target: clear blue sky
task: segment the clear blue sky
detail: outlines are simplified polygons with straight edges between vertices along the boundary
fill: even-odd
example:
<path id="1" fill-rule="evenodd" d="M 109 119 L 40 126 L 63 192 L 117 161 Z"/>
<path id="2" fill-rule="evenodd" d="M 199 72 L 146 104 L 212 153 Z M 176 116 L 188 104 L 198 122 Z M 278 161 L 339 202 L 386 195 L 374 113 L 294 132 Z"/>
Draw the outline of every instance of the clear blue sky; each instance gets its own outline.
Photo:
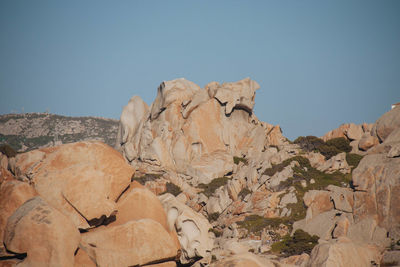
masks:
<path id="1" fill-rule="evenodd" d="M 350 1 L 169 1 L 45 1 L 1 0 L 0 8 L 0 114 L 15 112 L 46 112 L 74 116 L 99 116 L 117 118 L 132 95 L 139 95 L 149 104 L 155 99 L 157 86 L 163 81 L 183 77 L 202 86 L 211 81 L 235 81 L 249 76 L 260 84 L 261 89 L 257 91 L 255 113 L 262 121 L 281 125 L 284 135 L 292 139 L 301 135 L 321 135 L 345 122 L 373 122 L 389 109 L 391 104 L 400 101 L 400 1 Z"/>

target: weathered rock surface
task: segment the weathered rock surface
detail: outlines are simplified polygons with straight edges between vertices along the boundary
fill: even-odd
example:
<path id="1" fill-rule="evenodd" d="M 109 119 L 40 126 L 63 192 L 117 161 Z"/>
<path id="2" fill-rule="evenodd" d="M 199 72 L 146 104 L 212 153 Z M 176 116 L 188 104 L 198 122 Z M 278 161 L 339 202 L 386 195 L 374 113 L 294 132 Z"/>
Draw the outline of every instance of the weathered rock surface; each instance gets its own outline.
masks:
<path id="1" fill-rule="evenodd" d="M 383 227 L 388 230 L 390 236 L 396 240 L 400 239 L 400 207 L 398 204 L 400 201 L 400 196 L 398 193 L 400 189 L 400 158 L 389 158 L 384 154 L 372 154 L 364 157 L 357 168 L 353 171 L 353 182 L 357 191 L 354 196 L 354 214 L 355 222 L 359 222 L 365 218 L 371 217 L 377 221 L 379 226 Z"/>
<path id="2" fill-rule="evenodd" d="M 170 229 L 167 222 L 167 217 L 162 205 L 156 195 L 155 195 L 146 188 L 135 182 L 132 183 L 130 187 L 122 196 L 117 203 L 116 210 L 117 208 L 116 220 L 109 225 L 112 226 L 121 225 L 131 221 L 136 221 L 142 219 L 151 219 L 159 223 L 163 226 L 165 230 L 169 232 L 176 245 L 179 247 L 179 242 L 174 228 Z"/>
<path id="3" fill-rule="evenodd" d="M 8 250 L 17 253 L 27 253 L 27 257 L 19 266 L 74 266 L 74 253 L 78 246 L 80 240 L 80 236 L 79 232 L 68 218 L 58 211 L 50 206 L 40 197 L 36 197 L 29 200 L 16 210 L 12 216 L 8 220 L 4 235 L 4 242 Z"/>
<path id="4" fill-rule="evenodd" d="M 380 255 L 379 251 L 375 248 L 360 244 L 357 244 L 346 238 L 340 238 L 340 239 L 322 243 L 318 245 L 313 249 L 308 266 L 322 266 L 326 267 L 343 266 L 349 266 L 360 267 L 371 266 L 371 264 L 378 264 L 380 261 Z"/>
<path id="5" fill-rule="evenodd" d="M 74 267 L 96 267 L 96 263 L 92 260 L 86 252 L 85 250 L 79 248 L 75 256 L 74 263 Z"/>
<path id="6" fill-rule="evenodd" d="M 134 171 L 125 161 L 117 151 L 107 145 L 97 142 L 82 142 L 78 143 L 68 144 L 56 147 L 37 150 L 18 155 L 16 158 L 16 167 L 18 171 L 18 178 L 31 181 L 39 195 L 54 207 L 61 211 L 73 220 L 76 226 L 82 228 L 89 228 L 89 220 L 99 219 L 103 216 L 109 217 L 116 209 L 115 201 L 129 184 Z"/>
<path id="7" fill-rule="evenodd" d="M 214 82 L 207 85 L 202 89 L 193 83 L 184 79 L 180 79 L 164 82 L 159 86 L 157 96 L 149 111 L 138 97 L 133 98 L 122 112 L 120 129 L 117 147 L 134 166 L 140 163 L 147 163 L 194 177 L 190 182 L 195 185 L 199 183 L 209 183 L 213 178 L 220 177 L 233 170 L 233 156 L 240 156 L 254 150 L 260 151 L 270 144 L 278 145 L 285 141 L 279 128 L 259 121 L 253 114 L 255 91 L 260 87 L 256 82 L 247 78 L 238 82 L 221 84 Z"/>
<path id="8" fill-rule="evenodd" d="M 130 221 L 122 225 L 107 227 L 103 226 L 82 235 L 82 239 L 80 247 L 96 262 L 97 266 L 106 266 L 108 267 L 145 265 L 160 262 L 173 260 L 177 257 L 178 248 L 170 235 L 160 223 L 150 219 L 143 219 L 136 221 Z"/>
<path id="9" fill-rule="evenodd" d="M 363 151 L 366 151 L 371 148 L 379 144 L 379 142 L 378 138 L 369 134 L 364 134 L 360 140 L 358 144 L 358 148 Z"/>
<path id="10" fill-rule="evenodd" d="M 214 241 L 208 230 L 212 228 L 212 227 L 208 220 L 203 216 L 177 200 L 172 194 L 166 194 L 158 196 L 167 214 L 167 218 L 169 227 L 171 229 L 175 228 L 181 245 L 182 253 L 180 260 L 184 264 L 193 262 L 193 259 L 202 258 L 200 262 L 208 265 L 211 261 L 211 253 Z"/>
<path id="11" fill-rule="evenodd" d="M 331 158 L 316 168 L 322 172 L 333 173 L 336 171 L 339 171 L 343 173 L 349 173 L 351 169 L 349 165 L 347 164 L 346 159 L 346 153 L 342 152 Z"/>
<path id="12" fill-rule="evenodd" d="M 338 127 L 338 128 L 328 132 L 321 138 L 325 141 L 335 138 L 343 137 L 348 139 L 349 141 L 360 140 L 362 137 L 364 133 L 368 133 L 371 131 L 372 125 L 373 124 L 368 124 L 366 123 L 358 125 L 357 125 L 353 123 L 346 123 L 348 124 L 343 124 Z"/>
<path id="13" fill-rule="evenodd" d="M 396 108 L 394 108 L 383 115 L 376 121 L 372 129 L 372 135 L 378 137 L 380 141 L 381 142 L 386 141 L 385 140 L 395 129 L 399 129 L 400 127 L 400 109 Z"/>
<path id="14" fill-rule="evenodd" d="M 11 181 L 7 181 L 0 185 L 0 242 L 4 241 L 3 240 L 3 235 L 8 218 L 26 201 L 32 198 L 38 194 L 36 192 L 29 184 L 15 180 Z"/>
<path id="15" fill-rule="evenodd" d="M 210 266 L 215 267 L 223 267 L 227 266 L 238 267 L 268 267 L 285 266 L 285 264 L 279 264 L 279 262 L 269 260 L 258 257 L 256 255 L 249 253 L 241 253 L 243 254 L 238 254 L 234 255 L 210 265 Z"/>

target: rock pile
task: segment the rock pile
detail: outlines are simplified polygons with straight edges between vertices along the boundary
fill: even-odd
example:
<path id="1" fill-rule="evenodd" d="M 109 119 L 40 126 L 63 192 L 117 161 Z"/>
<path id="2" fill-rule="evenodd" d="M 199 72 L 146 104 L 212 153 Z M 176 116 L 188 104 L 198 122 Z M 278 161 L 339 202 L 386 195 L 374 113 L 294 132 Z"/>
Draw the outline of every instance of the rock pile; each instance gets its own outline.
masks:
<path id="1" fill-rule="evenodd" d="M 257 83 L 249 79 L 223 84 L 211 82 L 202 89 L 184 78 L 161 83 L 154 103 L 149 107 L 138 97 L 133 97 L 122 111 L 116 147 L 121 153 L 99 142 L 83 142 L 36 150 L 16 155 L 5 149 L 0 154 L 0 238 L 6 247 L 0 248 L 0 266 L 75 266 L 336 266 L 358 266 L 395 265 L 400 263 L 400 209 L 398 205 L 400 184 L 400 109 L 394 109 L 382 116 L 376 123 L 359 125 L 346 124 L 320 138 L 309 136 L 296 139 L 293 143 L 284 138 L 279 127 L 259 121 L 253 113 L 255 92 L 259 87 Z"/>
<path id="2" fill-rule="evenodd" d="M 3 247 L 1 257 L 11 259 L 20 266 L 136 266 L 154 264 L 151 266 L 175 266 L 180 254 L 180 245 L 174 228 L 169 227 L 166 214 L 161 203 L 155 195 L 139 184 L 130 180 L 135 171 L 116 150 L 102 143 L 96 142 L 81 142 L 33 151 L 16 155 L 15 166 L 8 165 L 6 170 L 2 167 L 2 177 L 0 189 L 0 237 L 7 251 Z"/>

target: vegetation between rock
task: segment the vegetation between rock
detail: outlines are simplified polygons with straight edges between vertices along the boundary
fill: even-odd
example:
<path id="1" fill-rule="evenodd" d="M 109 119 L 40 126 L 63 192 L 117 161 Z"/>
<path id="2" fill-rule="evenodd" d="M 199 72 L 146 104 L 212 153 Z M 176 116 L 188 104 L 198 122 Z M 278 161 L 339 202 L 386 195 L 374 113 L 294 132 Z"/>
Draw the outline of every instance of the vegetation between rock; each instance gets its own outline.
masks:
<path id="1" fill-rule="evenodd" d="M 202 183 L 197 186 L 202 189 L 203 189 L 202 193 L 208 197 L 212 196 L 213 194 L 218 188 L 227 184 L 228 180 L 232 179 L 231 178 L 224 176 L 225 177 L 221 177 L 213 179 L 210 183 L 206 184 L 204 184 Z"/>
<path id="2" fill-rule="evenodd" d="M 303 253 L 310 254 L 315 245 L 317 245 L 319 237 L 315 235 L 311 236 L 306 232 L 300 229 L 299 229 L 294 232 L 293 236 L 288 235 L 284 236 L 282 240 L 273 244 L 272 243 L 271 251 L 278 254 L 283 255 L 286 257 L 294 255 L 299 255 Z"/>

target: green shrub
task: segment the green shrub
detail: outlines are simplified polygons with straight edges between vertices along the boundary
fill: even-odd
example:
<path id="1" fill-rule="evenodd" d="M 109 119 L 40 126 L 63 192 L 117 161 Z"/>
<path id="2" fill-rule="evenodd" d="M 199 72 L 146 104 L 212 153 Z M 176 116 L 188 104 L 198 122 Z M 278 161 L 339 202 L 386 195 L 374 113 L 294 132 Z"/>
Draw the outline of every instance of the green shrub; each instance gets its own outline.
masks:
<path id="1" fill-rule="evenodd" d="M 279 164 L 274 165 L 273 164 L 271 168 L 266 169 L 263 173 L 264 175 L 273 176 L 275 173 L 280 172 L 286 167 L 293 161 L 298 161 L 300 165 L 303 165 L 310 166 L 309 160 L 301 156 L 296 156 L 286 160 Z"/>
<path id="2" fill-rule="evenodd" d="M 351 152 L 352 148 L 349 141 L 343 137 L 331 139 L 326 142 L 319 138 L 314 136 L 305 136 L 307 137 L 300 136 L 293 142 L 300 146 L 304 151 L 311 152 L 313 151 L 318 152 L 325 156 L 326 159 L 329 159 L 334 156 L 342 152 Z"/>
<path id="3" fill-rule="evenodd" d="M 202 193 L 208 197 L 209 197 L 220 187 L 225 185 L 231 178 L 227 177 L 223 176 L 225 177 L 221 177 L 213 179 L 209 184 L 199 184 L 199 188 L 203 189 Z"/>
<path id="4" fill-rule="evenodd" d="M 234 164 L 238 165 L 241 161 L 242 162 L 246 165 L 248 164 L 248 160 L 242 157 L 238 157 L 234 156 L 233 158 Z"/>
<path id="5" fill-rule="evenodd" d="M 315 245 L 317 245 L 319 237 L 315 235 L 311 236 L 306 232 L 300 229 L 295 231 L 295 232 L 291 238 L 290 234 L 285 236 L 282 241 L 272 244 L 271 251 L 285 256 L 286 257 L 294 255 L 298 255 L 304 253 L 310 254 Z"/>
<path id="6" fill-rule="evenodd" d="M 351 180 L 351 174 L 344 174 L 337 172 L 330 174 L 322 172 L 312 167 L 308 159 L 300 156 L 295 157 L 288 160 L 289 161 L 295 160 L 298 161 L 300 166 L 296 166 L 292 169 L 294 173 L 292 177 L 280 183 L 277 189 L 277 191 L 283 190 L 292 186 L 296 189 L 296 197 L 299 201 L 296 203 L 287 204 L 287 208 L 292 210 L 290 216 L 286 217 L 286 225 L 290 228 L 294 222 L 304 218 L 306 215 L 306 208 L 302 200 L 306 191 L 313 190 L 324 190 L 328 185 L 345 186 L 349 185 Z M 307 187 L 304 189 L 300 182 L 304 180 L 307 182 Z M 309 180 L 314 179 L 315 183 L 311 184 Z"/>
<path id="7" fill-rule="evenodd" d="M 246 187 L 244 188 L 239 192 L 238 197 L 240 197 L 241 199 L 245 199 L 243 198 L 252 192 L 247 188 Z"/>
<path id="8" fill-rule="evenodd" d="M 329 146 L 324 144 L 325 145 L 321 145 L 318 149 L 317 152 L 320 152 L 327 160 L 340 153 L 341 151 L 337 149 L 337 148 L 333 146 Z"/>
<path id="9" fill-rule="evenodd" d="M 178 186 L 170 182 L 167 182 L 166 185 L 166 192 L 164 193 L 170 193 L 175 196 L 177 196 L 183 191 Z"/>
<path id="10" fill-rule="evenodd" d="M 211 222 L 215 221 L 219 218 L 220 214 L 219 212 L 215 212 L 215 213 L 208 214 L 208 218 L 209 222 Z"/>
<path id="11" fill-rule="evenodd" d="M 131 181 L 136 181 L 143 185 L 145 185 L 146 182 L 150 181 L 154 181 L 160 178 L 161 174 L 145 174 L 144 176 L 138 177 L 133 177 L 132 176 Z"/>
<path id="12" fill-rule="evenodd" d="M 351 168 L 354 169 L 358 166 L 360 162 L 363 157 L 363 156 L 357 154 L 351 153 L 347 153 L 346 156 L 346 160 L 349 165 L 353 167 Z"/>
<path id="13" fill-rule="evenodd" d="M 326 145 L 335 147 L 337 149 L 341 152 L 347 152 L 347 153 L 351 151 L 352 149 L 352 147 L 350 145 L 350 141 L 343 137 L 338 137 L 340 138 L 334 138 L 327 141 L 326 140 Z"/>
<path id="14" fill-rule="evenodd" d="M 216 237 L 218 237 L 222 236 L 223 232 L 219 230 L 214 228 L 210 228 L 208 232 L 213 232 Z"/>
<path id="15" fill-rule="evenodd" d="M 0 147 L 0 153 L 4 154 L 9 158 L 14 157 L 18 154 L 17 153 L 12 147 L 7 144 L 1 144 Z"/>
<path id="16" fill-rule="evenodd" d="M 245 217 L 244 221 L 237 222 L 238 226 L 242 228 L 246 229 L 251 233 L 257 233 L 261 232 L 264 228 L 269 227 L 274 229 L 278 228 L 281 223 L 286 223 L 286 220 L 283 218 L 265 218 L 258 215 L 252 215 Z"/>
<path id="17" fill-rule="evenodd" d="M 321 139 L 315 136 L 309 136 L 303 137 L 305 136 L 301 136 L 294 140 L 294 143 L 299 145 L 302 149 L 309 152 L 317 150 L 322 145 L 324 145 L 324 141 Z"/>

